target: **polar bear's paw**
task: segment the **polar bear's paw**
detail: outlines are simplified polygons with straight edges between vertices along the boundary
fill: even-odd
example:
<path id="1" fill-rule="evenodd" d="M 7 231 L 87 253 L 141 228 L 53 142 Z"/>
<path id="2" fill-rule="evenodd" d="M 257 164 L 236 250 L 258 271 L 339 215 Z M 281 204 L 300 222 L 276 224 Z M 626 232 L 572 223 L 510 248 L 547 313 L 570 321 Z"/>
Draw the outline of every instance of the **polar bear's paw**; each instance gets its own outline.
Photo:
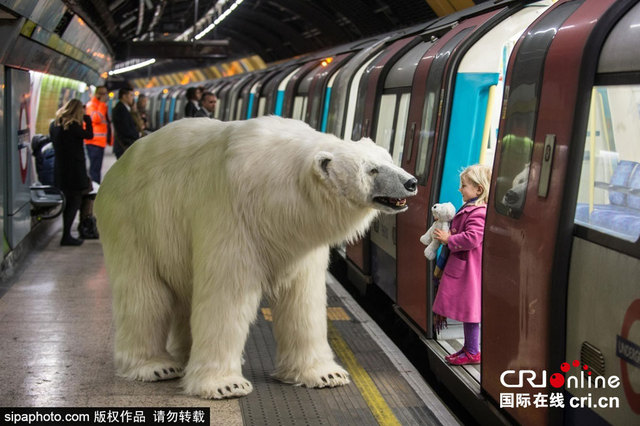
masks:
<path id="1" fill-rule="evenodd" d="M 297 384 L 312 388 L 318 388 L 342 386 L 350 383 L 349 373 L 336 363 L 330 363 L 310 368 L 298 374 L 290 373 L 276 373 L 275 377 L 284 382 Z"/>
<path id="2" fill-rule="evenodd" d="M 128 378 L 148 382 L 174 379 L 184 376 L 184 368 L 179 364 L 171 360 L 151 360 L 153 361 L 148 361 L 134 368 L 130 368 L 127 372 L 121 375 Z"/>
<path id="3" fill-rule="evenodd" d="M 253 388 L 252 384 L 242 376 L 233 375 L 215 379 L 195 380 L 193 379 L 189 380 L 185 379 L 184 384 L 185 392 L 188 394 L 208 399 L 224 399 L 244 396 L 252 392 Z"/>

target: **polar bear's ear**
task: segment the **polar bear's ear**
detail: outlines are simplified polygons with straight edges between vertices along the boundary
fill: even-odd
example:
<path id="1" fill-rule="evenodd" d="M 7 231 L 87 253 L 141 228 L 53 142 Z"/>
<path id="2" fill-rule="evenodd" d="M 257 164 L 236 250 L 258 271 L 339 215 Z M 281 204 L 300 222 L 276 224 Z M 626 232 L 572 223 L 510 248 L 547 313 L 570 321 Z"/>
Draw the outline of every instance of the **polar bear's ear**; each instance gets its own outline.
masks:
<path id="1" fill-rule="evenodd" d="M 316 173 L 320 178 L 325 179 L 329 177 L 329 165 L 332 160 L 334 156 L 331 152 L 321 151 L 316 154 L 314 158 L 314 164 L 313 168 Z"/>

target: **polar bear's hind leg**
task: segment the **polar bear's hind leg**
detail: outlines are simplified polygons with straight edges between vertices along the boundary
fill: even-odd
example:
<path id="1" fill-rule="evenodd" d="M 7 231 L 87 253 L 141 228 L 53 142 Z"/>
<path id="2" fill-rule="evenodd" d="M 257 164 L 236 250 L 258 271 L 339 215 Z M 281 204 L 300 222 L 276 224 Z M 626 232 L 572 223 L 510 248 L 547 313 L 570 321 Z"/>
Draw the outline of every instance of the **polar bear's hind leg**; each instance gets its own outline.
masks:
<path id="1" fill-rule="evenodd" d="M 173 359 L 166 349 L 171 309 L 174 304 L 173 297 L 166 285 L 149 264 L 143 261 L 130 266 L 127 261 L 123 261 L 116 270 L 110 271 L 113 290 L 113 306 L 115 322 L 115 365 L 119 376 L 144 381 L 153 381 L 173 379 L 183 375 L 183 365 Z"/>

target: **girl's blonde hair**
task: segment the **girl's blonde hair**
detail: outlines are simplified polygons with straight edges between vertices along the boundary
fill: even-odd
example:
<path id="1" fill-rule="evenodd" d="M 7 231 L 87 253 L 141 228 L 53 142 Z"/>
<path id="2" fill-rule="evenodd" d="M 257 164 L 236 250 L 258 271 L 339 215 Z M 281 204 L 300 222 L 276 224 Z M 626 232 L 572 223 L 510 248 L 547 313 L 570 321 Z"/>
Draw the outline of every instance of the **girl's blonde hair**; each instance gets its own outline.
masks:
<path id="1" fill-rule="evenodd" d="M 82 125 L 84 112 L 83 105 L 81 101 L 75 98 L 70 100 L 61 108 L 56 112 L 55 124 L 58 126 L 62 126 L 64 130 L 68 130 L 70 124 L 74 122 Z"/>
<path id="2" fill-rule="evenodd" d="M 474 205 L 488 204 L 490 182 L 491 180 L 491 169 L 485 165 L 475 164 L 468 167 L 461 172 L 460 178 L 466 178 L 468 182 L 482 189 L 482 191 L 478 198 L 474 203 Z"/>

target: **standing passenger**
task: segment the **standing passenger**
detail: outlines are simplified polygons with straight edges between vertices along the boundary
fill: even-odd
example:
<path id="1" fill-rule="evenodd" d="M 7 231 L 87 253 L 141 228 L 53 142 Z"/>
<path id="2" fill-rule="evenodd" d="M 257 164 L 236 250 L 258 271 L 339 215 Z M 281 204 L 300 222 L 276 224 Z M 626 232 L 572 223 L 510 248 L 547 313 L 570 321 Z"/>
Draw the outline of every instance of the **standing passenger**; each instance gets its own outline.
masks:
<path id="1" fill-rule="evenodd" d="M 148 97 L 144 94 L 139 94 L 138 99 L 136 103 L 137 110 L 140 118 L 141 118 L 143 124 L 144 130 L 143 134 L 148 134 L 150 131 L 148 123 L 147 109 Z"/>
<path id="2" fill-rule="evenodd" d="M 113 150 L 117 159 L 124 154 L 124 153 L 140 136 L 131 113 L 131 108 L 134 101 L 134 94 L 133 89 L 126 87 L 120 89 L 118 95 L 119 101 L 113 109 L 113 122 L 115 133 L 115 138 Z"/>
<path id="3" fill-rule="evenodd" d="M 202 93 L 201 89 L 197 87 L 189 87 L 186 93 L 187 103 L 185 106 L 185 113 L 184 117 L 195 117 L 195 116 L 199 109 L 198 103 L 201 99 Z"/>
<path id="4" fill-rule="evenodd" d="M 108 110 L 106 102 L 108 93 L 106 86 L 97 86 L 94 97 L 86 104 L 86 114 L 91 117 L 94 134 L 93 139 L 85 139 L 85 144 L 90 163 L 89 172 L 91 179 L 97 183 L 101 183 L 101 170 L 105 148 L 107 143 L 112 144 L 108 139 L 110 122 L 108 115 Z"/>
<path id="5" fill-rule="evenodd" d="M 210 92 L 205 92 L 202 96 L 200 104 L 201 104 L 201 108 L 197 112 L 194 117 L 202 117 L 213 118 L 215 110 L 217 100 L 216 95 Z"/>
<path id="6" fill-rule="evenodd" d="M 466 168 L 460 175 L 460 190 L 464 203 L 452 220 L 449 232 L 438 229 L 434 229 L 434 238 L 446 245 L 450 251 L 433 305 L 433 312 L 438 315 L 464 322 L 464 347 L 459 351 L 444 358 L 452 365 L 480 364 L 481 360 L 479 340 L 481 315 L 481 288 L 482 246 L 491 171 L 488 167 L 481 165 L 474 165 Z"/>
<path id="7" fill-rule="evenodd" d="M 50 134 L 55 150 L 55 164 L 54 168 L 55 184 L 65 195 L 66 203 L 63 215 L 63 232 L 60 244 L 64 246 L 77 246 L 83 243 L 83 239 L 76 239 L 71 236 L 71 228 L 77 212 L 80 207 L 83 195 L 91 191 L 92 185 L 86 169 L 83 139 L 93 139 L 92 118 L 84 114 L 84 107 L 79 99 L 70 99 L 62 108 L 57 111 L 55 120 L 51 123 Z M 83 120 L 85 125 L 83 129 Z"/>

